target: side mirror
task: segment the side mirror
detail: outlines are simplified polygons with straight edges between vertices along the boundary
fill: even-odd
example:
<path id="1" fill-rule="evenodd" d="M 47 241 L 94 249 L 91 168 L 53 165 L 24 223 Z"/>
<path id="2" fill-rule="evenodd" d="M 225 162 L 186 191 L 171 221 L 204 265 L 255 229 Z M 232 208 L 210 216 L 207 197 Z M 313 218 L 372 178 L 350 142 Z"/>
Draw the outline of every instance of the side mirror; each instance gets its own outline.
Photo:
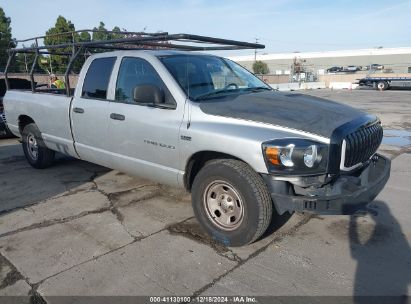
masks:
<path id="1" fill-rule="evenodd" d="M 149 84 L 145 84 L 143 85 L 139 85 L 135 87 L 133 93 L 133 97 L 134 101 L 138 103 L 149 104 L 155 106 L 158 104 L 164 104 L 165 100 L 164 92 L 161 89 L 154 85 Z"/>

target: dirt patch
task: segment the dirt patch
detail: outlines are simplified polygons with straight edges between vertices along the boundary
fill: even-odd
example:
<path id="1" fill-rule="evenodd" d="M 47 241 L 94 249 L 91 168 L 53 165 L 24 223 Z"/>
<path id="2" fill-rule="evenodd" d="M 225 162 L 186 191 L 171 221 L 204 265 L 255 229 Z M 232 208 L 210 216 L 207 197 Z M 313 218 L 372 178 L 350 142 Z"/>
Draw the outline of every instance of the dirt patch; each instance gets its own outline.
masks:
<path id="1" fill-rule="evenodd" d="M 160 195 L 160 190 L 158 186 L 152 185 L 142 186 L 137 188 L 115 193 L 111 193 L 107 195 L 109 199 L 113 204 L 113 206 L 118 207 L 124 207 L 129 205 L 135 203 L 153 198 Z"/>
<path id="2" fill-rule="evenodd" d="M 30 303 L 33 304 L 47 304 L 46 300 L 36 291 L 33 291 L 33 289 L 30 293 Z"/>
<path id="3" fill-rule="evenodd" d="M 159 185 L 160 190 L 163 196 L 166 196 L 171 198 L 177 202 L 191 202 L 191 194 L 186 191 L 181 189 L 163 185 Z"/>
<path id="4" fill-rule="evenodd" d="M 401 127 L 404 129 L 411 129 L 411 123 L 409 122 L 402 122 Z M 402 114 L 404 113 L 399 113 Z"/>
<path id="5" fill-rule="evenodd" d="M 228 248 L 212 239 L 201 227 L 197 221 L 193 219 L 187 221 L 175 224 L 167 228 L 171 235 L 181 235 L 188 238 L 200 243 L 205 244 L 213 248 L 218 254 L 223 256 L 231 260 L 236 261 L 242 260 Z"/>
<path id="6" fill-rule="evenodd" d="M 0 160 L 0 163 L 3 164 L 8 165 L 16 163 L 19 163 L 25 160 L 25 157 L 23 156 L 12 156 L 10 157 L 4 158 Z"/>
<path id="7" fill-rule="evenodd" d="M 75 215 L 64 218 L 59 218 L 55 219 L 45 220 L 43 222 L 37 223 L 24 227 L 1 234 L 0 237 L 3 237 L 15 234 L 21 232 L 30 230 L 35 229 L 42 228 L 58 224 L 69 222 L 76 219 L 92 214 L 99 214 L 108 211 L 112 210 L 111 209 L 110 207 L 105 207 L 98 209 L 89 211 L 85 211 Z M 11 252 L 15 249 L 9 246 L 8 246 L 3 249 L 7 252 Z"/>
<path id="8" fill-rule="evenodd" d="M 391 236 L 391 231 L 389 227 L 384 225 L 380 223 L 376 223 L 371 219 L 367 217 L 353 217 L 349 219 L 343 219 L 334 222 L 327 226 L 327 230 L 334 236 L 337 238 L 345 240 L 349 240 L 352 244 L 367 245 L 375 244 L 383 242 Z"/>
<path id="9" fill-rule="evenodd" d="M 405 153 L 411 153 L 411 146 L 408 146 L 404 147 L 400 148 L 402 149 L 395 150 L 391 150 L 383 149 L 379 150 L 383 155 L 387 156 L 392 160 L 401 155 Z"/>
<path id="10" fill-rule="evenodd" d="M 124 217 L 118 210 L 118 209 L 114 207 L 109 210 L 113 213 L 111 214 L 114 214 L 116 216 L 117 220 L 121 223 L 123 223 Z"/>
<path id="11" fill-rule="evenodd" d="M 10 270 L 0 284 L 0 290 L 6 288 L 4 287 L 10 286 L 14 284 L 18 281 L 24 279 L 24 278 L 17 270 L 6 258 L 1 255 L 0 256 L 0 272 L 2 272 L 6 267 Z"/>

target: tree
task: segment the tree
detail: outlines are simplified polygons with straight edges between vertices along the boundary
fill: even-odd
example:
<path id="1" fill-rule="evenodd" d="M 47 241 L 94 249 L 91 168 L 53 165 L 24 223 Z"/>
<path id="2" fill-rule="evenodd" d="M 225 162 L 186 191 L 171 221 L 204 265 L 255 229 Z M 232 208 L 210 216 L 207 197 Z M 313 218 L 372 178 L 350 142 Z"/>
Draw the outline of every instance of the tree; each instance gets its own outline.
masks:
<path id="1" fill-rule="evenodd" d="M 74 63 L 72 68 L 72 72 L 77 73 L 75 74 L 79 73 L 87 57 L 87 56 L 84 50 L 83 53 L 78 55 Z M 79 33 L 74 35 L 74 38 L 76 42 L 87 42 L 91 41 L 91 36 L 89 32 L 81 32 Z"/>
<path id="2" fill-rule="evenodd" d="M 104 22 L 100 21 L 99 26 L 93 28 L 93 31 L 97 31 L 98 32 L 93 32 L 92 37 L 92 41 L 103 41 L 107 40 L 124 38 L 125 36 L 126 35 L 119 33 L 121 32 L 120 27 L 116 26 L 109 32 L 105 27 L 105 26 Z M 116 32 L 114 33 L 111 32 Z"/>
<path id="3" fill-rule="evenodd" d="M 28 73 L 30 72 L 34 58 L 35 55 L 32 53 L 19 53 L 14 57 L 15 65 L 12 71 L 10 72 L 15 72 Z"/>
<path id="4" fill-rule="evenodd" d="M 64 35 L 64 33 L 75 31 L 75 26 L 71 21 L 67 20 L 62 16 L 58 16 L 54 27 L 50 28 L 46 33 L 46 36 L 43 43 L 47 46 L 54 45 L 69 43 L 79 40 L 79 35 L 68 34 Z M 73 49 L 69 46 L 64 48 L 54 49 L 50 48 L 49 51 L 51 53 L 49 61 L 51 57 L 51 69 L 54 70 L 49 72 L 54 72 L 63 73 L 68 65 L 69 57 L 65 55 L 58 55 L 64 53 L 71 53 Z"/>
<path id="5" fill-rule="evenodd" d="M 14 72 L 29 73 L 32 67 L 35 58 L 35 54 L 33 53 L 17 53 L 14 59 L 15 63 L 15 65 L 13 71 Z M 49 67 L 47 58 L 40 54 L 38 57 L 35 72 L 39 72 L 43 73 L 45 72 L 49 72 Z M 31 47 L 35 46 L 36 45 L 32 44 Z"/>
<path id="6" fill-rule="evenodd" d="M 11 47 L 15 47 L 15 45 L 12 38 L 11 29 L 11 19 L 5 15 L 5 14 L 4 10 L 0 7 L 0 70 L 3 70 L 6 65 L 8 58 L 8 54 L 7 49 Z"/>
<path id="7" fill-rule="evenodd" d="M 269 69 L 266 63 L 262 61 L 255 61 L 252 67 L 255 74 L 267 74 L 269 73 Z"/>
<path id="8" fill-rule="evenodd" d="M 125 35 L 120 33 L 121 32 L 120 27 L 116 26 L 109 32 L 105 27 L 105 26 L 104 22 L 100 21 L 99 26 L 93 28 L 92 39 L 92 41 L 104 41 L 123 38 L 125 37 Z M 91 51 L 96 52 L 101 52 L 106 50 L 102 49 L 96 48 Z M 115 32 L 117 33 L 112 33 Z"/>
<path id="9" fill-rule="evenodd" d="M 59 16 L 56 21 L 55 26 L 49 29 L 46 33 L 46 37 L 44 40 L 44 45 L 53 45 L 70 43 L 77 42 L 84 42 L 91 41 L 92 38 L 89 32 L 72 33 L 64 35 L 64 33 L 76 31 L 74 24 L 70 21 L 66 20 L 63 16 Z M 48 49 L 51 54 L 48 58 L 41 58 L 44 63 L 46 60 L 48 65 L 47 70 L 50 72 L 59 73 L 63 73 L 66 71 L 67 65 L 70 59 L 70 55 L 58 55 L 64 53 L 71 54 L 73 50 L 71 46 L 57 49 Z M 73 65 L 72 71 L 77 72 L 80 70 L 86 58 L 84 55 L 79 55 Z"/>
<path id="10" fill-rule="evenodd" d="M 116 26 L 111 30 L 116 33 L 112 33 L 111 36 L 112 39 L 118 39 L 123 38 L 126 36 L 120 33 L 121 31 L 119 27 L 117 26 Z"/>
<path id="11" fill-rule="evenodd" d="M 81 32 L 78 37 L 79 41 L 84 42 L 91 41 L 91 36 L 89 32 Z"/>
<path id="12" fill-rule="evenodd" d="M 99 26 L 93 28 L 93 31 L 98 31 L 92 33 L 92 41 L 97 41 L 108 40 L 109 38 L 109 34 L 106 28 L 105 29 L 105 24 L 101 21 L 100 20 Z"/>

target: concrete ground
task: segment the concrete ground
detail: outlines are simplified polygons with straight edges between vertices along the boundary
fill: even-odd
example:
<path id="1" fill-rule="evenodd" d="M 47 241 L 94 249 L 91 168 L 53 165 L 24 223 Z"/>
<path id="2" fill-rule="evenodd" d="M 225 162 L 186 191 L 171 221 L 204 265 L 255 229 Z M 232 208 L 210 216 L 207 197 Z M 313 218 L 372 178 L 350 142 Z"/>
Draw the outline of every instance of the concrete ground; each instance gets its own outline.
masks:
<path id="1" fill-rule="evenodd" d="M 61 157 L 51 169 L 33 170 L 25 161 L 20 145 L 15 139 L 0 140 L 0 271 L 0 295 L 30 295 L 35 301 L 54 303 L 59 295 L 237 295 L 314 296 L 409 295 L 411 291 L 411 215 L 409 211 L 411 192 L 411 139 L 407 132 L 411 127 L 411 92 L 340 91 L 321 90 L 304 93 L 341 101 L 379 115 L 385 127 L 394 131 L 380 150 L 393 159 L 391 178 L 383 191 L 370 206 L 370 213 L 362 216 L 313 216 L 296 214 L 279 218 L 262 239 L 251 245 L 238 248 L 227 248 L 215 243 L 204 234 L 193 216 L 189 194 L 78 160 Z"/>

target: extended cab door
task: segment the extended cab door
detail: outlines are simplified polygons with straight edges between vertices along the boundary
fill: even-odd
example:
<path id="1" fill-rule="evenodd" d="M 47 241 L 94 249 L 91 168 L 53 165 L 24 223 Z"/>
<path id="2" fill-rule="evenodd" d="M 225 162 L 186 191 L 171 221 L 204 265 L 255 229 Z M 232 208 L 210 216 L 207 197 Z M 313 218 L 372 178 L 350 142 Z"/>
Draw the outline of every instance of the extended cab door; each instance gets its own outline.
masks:
<path id="1" fill-rule="evenodd" d="M 107 95 L 109 88 L 116 57 L 94 57 L 91 62 L 88 62 L 84 65 L 82 73 L 79 78 L 79 84 L 83 83 L 82 87 L 78 86 L 76 92 L 70 111 L 72 126 L 73 137 L 75 142 L 76 151 L 82 159 L 108 167 L 112 166 L 112 159 L 108 147 L 109 142 L 108 131 L 109 109 L 109 103 Z"/>
<path id="2" fill-rule="evenodd" d="M 158 72 L 148 60 L 138 57 L 124 57 L 117 63 L 117 78 L 114 96 L 115 101 L 109 103 L 109 127 L 110 149 L 113 153 L 114 162 L 117 169 L 131 174 L 148 178 L 164 183 L 177 185 L 177 177 L 179 173 L 179 129 L 184 115 L 184 104 L 178 104 L 160 75 L 165 76 L 163 72 Z M 134 88 L 138 85 L 148 85 L 156 85 L 165 95 L 164 101 L 168 108 L 161 108 L 135 102 L 133 96 Z"/>

